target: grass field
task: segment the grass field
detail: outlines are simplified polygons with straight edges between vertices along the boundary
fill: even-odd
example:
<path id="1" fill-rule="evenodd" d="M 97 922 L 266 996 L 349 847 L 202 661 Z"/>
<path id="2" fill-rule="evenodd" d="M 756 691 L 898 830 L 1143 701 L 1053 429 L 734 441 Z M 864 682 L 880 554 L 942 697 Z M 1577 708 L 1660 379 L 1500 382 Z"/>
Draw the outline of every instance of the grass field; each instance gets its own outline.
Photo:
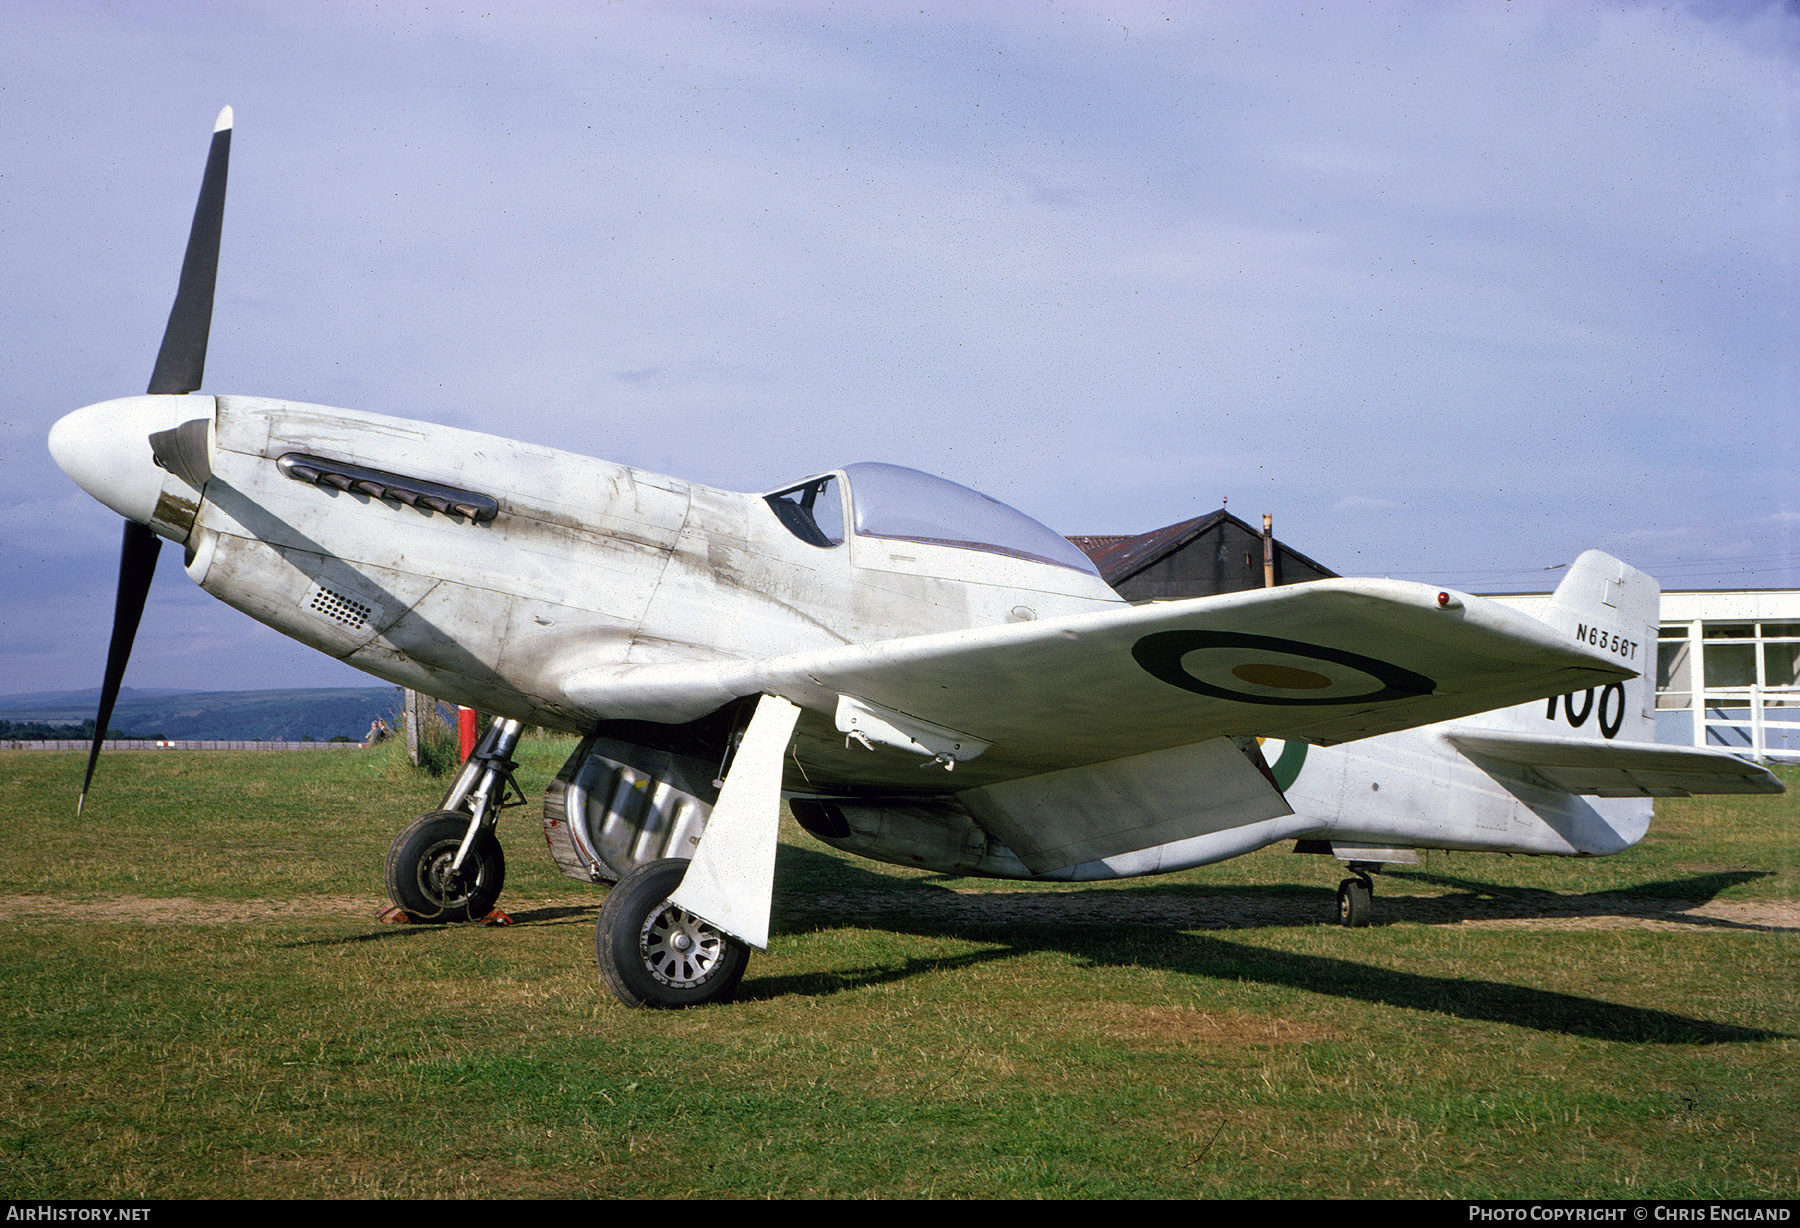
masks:
<path id="1" fill-rule="evenodd" d="M 1796 798 L 1662 802 L 1649 840 L 1623 857 L 1588 862 L 1446 854 L 1380 880 L 1375 928 L 1325 926 L 1340 872 L 1332 859 L 1272 851 L 1182 875 L 1086 888 L 957 880 L 846 858 L 786 828 L 771 952 L 753 957 L 740 1002 L 678 1014 L 627 1011 L 602 988 L 591 961 L 599 892 L 556 875 L 543 849 L 536 805 L 505 816 L 510 928 L 389 926 L 373 921 L 387 842 L 443 789 L 380 751 L 336 754 L 128 752 L 107 757 L 82 821 L 73 819 L 78 753 L 0 752 L 8 923 L 0 937 L 6 1032 L 0 1075 L 0 1187 L 8 1198 L 507 1196 L 1548 1197 L 1795 1198 L 1800 1119 L 1796 1080 Z M 526 741 L 521 782 L 535 800 L 570 744 Z"/>

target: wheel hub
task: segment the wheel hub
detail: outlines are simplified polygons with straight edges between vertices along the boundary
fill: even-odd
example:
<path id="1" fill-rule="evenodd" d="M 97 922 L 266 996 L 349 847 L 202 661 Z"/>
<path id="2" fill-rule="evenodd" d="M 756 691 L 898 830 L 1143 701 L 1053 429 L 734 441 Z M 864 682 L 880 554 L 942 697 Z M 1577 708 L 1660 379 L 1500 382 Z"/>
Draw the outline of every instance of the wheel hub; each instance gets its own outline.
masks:
<path id="1" fill-rule="evenodd" d="M 428 894 L 448 905 L 460 902 L 467 897 L 468 892 L 463 882 L 463 872 L 452 870 L 456 848 L 452 846 L 429 859 L 426 865 L 424 885 Z"/>
<path id="2" fill-rule="evenodd" d="M 703 984 L 718 966 L 725 940 L 721 933 L 691 913 L 671 905 L 666 905 L 647 919 L 640 933 L 639 950 L 646 970 L 661 983 L 678 988 L 688 988 Z"/>

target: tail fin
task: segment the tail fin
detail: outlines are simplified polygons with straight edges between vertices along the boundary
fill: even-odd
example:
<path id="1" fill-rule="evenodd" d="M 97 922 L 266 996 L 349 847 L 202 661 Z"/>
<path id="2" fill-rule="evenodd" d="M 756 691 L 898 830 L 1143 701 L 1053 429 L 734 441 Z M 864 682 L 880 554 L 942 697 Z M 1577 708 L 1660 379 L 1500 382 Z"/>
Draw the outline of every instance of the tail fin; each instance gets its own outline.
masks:
<path id="1" fill-rule="evenodd" d="M 1639 672 L 1636 678 L 1474 718 L 1468 723 L 1511 728 L 1524 732 L 1627 742 L 1655 742 L 1655 676 L 1657 633 L 1660 620 L 1660 586 L 1653 577 L 1603 552 L 1589 549 L 1576 559 L 1545 606 L 1527 611 L 1574 641 L 1614 657 L 1620 664 Z"/>
<path id="2" fill-rule="evenodd" d="M 1589 550 L 1578 557 L 1560 584 L 1540 620 L 1584 644 L 1616 656 L 1623 665 L 1638 671 L 1638 677 L 1591 692 L 1578 692 L 1562 697 L 1559 709 L 1548 718 L 1581 732 L 1609 740 L 1655 742 L 1655 670 L 1660 611 L 1660 586 L 1653 577 L 1601 551 Z M 1547 714 L 1553 701 L 1545 701 Z"/>
<path id="3" fill-rule="evenodd" d="M 1643 661 L 1649 646 L 1654 644 L 1660 619 L 1660 586 L 1653 577 L 1599 550 L 1587 550 L 1576 559 L 1560 583 L 1540 619 L 1550 626 L 1578 633 L 1577 638 L 1588 645 L 1608 649 L 1621 657 L 1622 663 L 1643 672 Z M 1616 636 L 1636 645 L 1636 651 L 1619 648 Z"/>

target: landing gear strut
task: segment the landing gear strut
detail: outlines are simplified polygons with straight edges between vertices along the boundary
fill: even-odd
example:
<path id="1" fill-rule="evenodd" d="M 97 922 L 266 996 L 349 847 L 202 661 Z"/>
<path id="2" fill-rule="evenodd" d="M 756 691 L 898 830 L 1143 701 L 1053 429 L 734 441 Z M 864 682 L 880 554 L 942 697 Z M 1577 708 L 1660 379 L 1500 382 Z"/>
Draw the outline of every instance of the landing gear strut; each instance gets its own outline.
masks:
<path id="1" fill-rule="evenodd" d="M 1366 927 L 1371 923 L 1373 908 L 1373 885 L 1367 865 L 1351 862 L 1350 867 L 1355 877 L 1345 879 L 1340 883 L 1337 894 L 1337 920 L 1346 927 Z"/>
<path id="2" fill-rule="evenodd" d="M 437 810 L 422 816 L 396 838 L 386 857 L 385 878 L 390 901 L 416 923 L 480 920 L 491 912 L 504 884 L 504 855 L 494 831 L 501 810 L 526 802 L 511 773 L 519 766 L 510 759 L 524 726 L 517 720 L 496 720 L 465 763 Z"/>

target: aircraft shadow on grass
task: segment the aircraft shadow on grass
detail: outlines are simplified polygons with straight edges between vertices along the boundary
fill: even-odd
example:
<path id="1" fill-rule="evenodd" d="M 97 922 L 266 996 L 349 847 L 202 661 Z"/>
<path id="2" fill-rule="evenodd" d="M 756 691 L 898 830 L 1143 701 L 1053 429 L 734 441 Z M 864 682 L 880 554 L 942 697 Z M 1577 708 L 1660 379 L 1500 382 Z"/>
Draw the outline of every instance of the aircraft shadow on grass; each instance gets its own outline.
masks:
<path id="1" fill-rule="evenodd" d="M 1773 875 L 1773 871 L 1746 869 L 1710 872 L 1582 894 L 1565 894 L 1541 888 L 1500 886 L 1471 879 L 1418 872 L 1393 872 L 1388 878 L 1458 889 L 1461 895 L 1422 901 L 1431 914 L 1417 917 L 1406 916 L 1406 906 L 1397 907 L 1398 919 L 1437 922 L 1496 916 L 1497 910 L 1508 919 L 1535 918 L 1652 918 L 1659 921 L 1704 928 L 1766 932 L 1796 932 L 1793 927 L 1759 924 L 1674 910 L 1712 901 L 1728 888 Z M 1645 911 L 1651 901 L 1668 903 L 1667 910 Z"/>
<path id="2" fill-rule="evenodd" d="M 772 976 L 746 979 L 741 1000 L 771 999 L 794 995 L 822 996 L 857 988 L 903 981 L 920 974 L 960 970 L 1043 951 L 1075 955 L 1093 966 L 1152 968 L 1225 982 L 1265 984 L 1481 1022 L 1503 1024 L 1606 1041 L 1647 1044 L 1712 1044 L 1791 1039 L 1788 1034 L 1609 1002 L 1600 999 L 1480 979 L 1432 976 L 1390 970 L 1348 960 L 1277 951 L 1195 934 L 1146 934 L 1141 927 L 1067 927 L 1052 937 L 1018 934 L 1018 927 L 984 926 L 962 933 L 967 938 L 1004 943 L 1002 947 L 953 957 L 911 958 L 901 964 L 791 977 Z"/>
<path id="3" fill-rule="evenodd" d="M 1026 925 L 1143 922 L 1168 928 L 1215 930 L 1307 927 L 1336 920 L 1330 887 L 1299 884 L 1199 885 L 1155 882 L 1075 891 L 1006 886 L 966 894 L 950 892 L 943 885 L 971 881 L 943 875 L 901 880 L 804 848 L 784 843 L 779 851 L 783 889 L 776 894 L 780 932 L 799 932 L 878 917 L 884 927 L 931 924 L 944 931 L 992 921 L 986 912 L 1012 912 Z M 1399 922 L 1439 925 L 1486 920 L 1532 920 L 1645 919 L 1704 928 L 1793 933 L 1790 927 L 1737 921 L 1679 911 L 1712 900 L 1731 887 L 1771 875 L 1772 871 L 1744 869 L 1703 873 L 1592 893 L 1572 894 L 1537 888 L 1498 885 L 1471 878 L 1411 871 L 1390 871 L 1384 880 L 1453 888 L 1458 894 L 1432 897 L 1382 896 L 1376 924 Z"/>
<path id="4" fill-rule="evenodd" d="M 1473 1020 L 1629 1043 L 1706 1044 L 1784 1039 L 1786 1034 L 1501 982 L 1400 972 L 1345 959 L 1278 951 L 1194 933 L 1189 923 L 1094 924 L 1078 920 L 1082 898 L 1100 902 L 1101 892 L 1051 895 L 1066 919 L 1052 921 L 933 919 L 908 902 L 943 891 L 929 880 L 898 880 L 785 844 L 781 849 L 784 872 L 830 876 L 833 885 L 810 892 L 878 892 L 893 901 L 879 913 L 881 928 L 930 936 L 950 934 L 1003 944 L 995 949 L 944 958 L 911 958 L 900 964 L 791 977 L 747 978 L 740 995 L 748 999 L 828 994 L 1049 951 L 1071 954 L 1096 967 L 1148 967 L 1217 980 L 1269 984 Z M 1724 888 L 1767 873 L 1747 870 L 1709 874 L 1617 892 L 1576 897 L 1423 874 L 1406 876 L 1468 891 L 1468 897 L 1451 899 L 1449 922 L 1494 912 L 1483 898 L 1508 900 L 1506 915 L 1558 917 L 1640 915 L 1621 908 L 1623 898 L 1674 897 L 1684 901 L 1711 898 Z M 1254 896 L 1274 902 L 1319 897 L 1316 919 L 1296 909 L 1286 926 L 1322 923 L 1330 891 L 1283 886 L 1208 888 L 1119 888 L 1105 893 L 1138 899 Z M 836 920 L 812 907 L 804 920 L 786 914 L 777 900 L 780 932 L 805 932 L 869 918 L 863 910 Z M 1249 919 L 1205 928 L 1268 928 L 1267 919 Z M 1700 923 L 1732 924 L 1698 917 Z"/>

